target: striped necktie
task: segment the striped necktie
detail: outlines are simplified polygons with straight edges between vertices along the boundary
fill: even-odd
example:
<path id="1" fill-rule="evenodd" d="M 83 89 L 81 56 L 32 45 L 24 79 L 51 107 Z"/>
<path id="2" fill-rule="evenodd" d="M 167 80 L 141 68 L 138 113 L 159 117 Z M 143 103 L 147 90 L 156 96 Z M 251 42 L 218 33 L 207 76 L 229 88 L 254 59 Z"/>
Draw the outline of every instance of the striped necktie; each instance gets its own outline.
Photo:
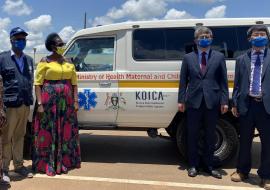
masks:
<path id="1" fill-rule="evenodd" d="M 260 84 L 261 70 L 261 66 L 262 66 L 260 58 L 260 54 L 261 54 L 260 52 L 256 52 L 257 57 L 254 66 L 253 76 L 252 87 L 251 91 L 252 95 L 254 95 L 259 96 L 260 94 Z"/>

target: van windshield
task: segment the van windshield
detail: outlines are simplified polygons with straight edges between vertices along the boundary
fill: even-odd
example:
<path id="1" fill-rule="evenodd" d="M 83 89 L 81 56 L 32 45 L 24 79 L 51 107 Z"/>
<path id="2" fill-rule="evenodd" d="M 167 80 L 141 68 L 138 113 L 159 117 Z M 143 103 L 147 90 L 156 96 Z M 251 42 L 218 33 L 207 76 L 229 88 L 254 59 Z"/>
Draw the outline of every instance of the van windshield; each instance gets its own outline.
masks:
<path id="1" fill-rule="evenodd" d="M 65 57 L 70 58 L 75 65 L 77 71 L 109 71 L 113 70 L 114 58 L 114 38 L 112 37 L 108 37 L 104 38 L 85 38 L 77 39 L 67 51 L 65 55 Z"/>

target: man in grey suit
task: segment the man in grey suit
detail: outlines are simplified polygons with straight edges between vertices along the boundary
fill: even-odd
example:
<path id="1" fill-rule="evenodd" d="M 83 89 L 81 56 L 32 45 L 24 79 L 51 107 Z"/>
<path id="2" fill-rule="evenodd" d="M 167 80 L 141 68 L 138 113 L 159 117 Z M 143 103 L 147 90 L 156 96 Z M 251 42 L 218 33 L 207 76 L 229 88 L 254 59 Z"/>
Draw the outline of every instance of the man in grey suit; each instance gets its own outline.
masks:
<path id="1" fill-rule="evenodd" d="M 212 32 L 209 28 L 201 26 L 196 29 L 194 35 L 198 50 L 187 54 L 184 56 L 181 68 L 178 101 L 178 108 L 180 112 L 187 111 L 187 121 L 188 157 L 189 165 L 188 174 L 191 178 L 197 176 L 200 159 L 198 153 L 198 144 L 200 127 L 201 129 L 202 126 L 205 134 L 205 142 L 203 156 L 203 161 L 205 166 L 204 170 L 215 178 L 221 179 L 222 175 L 218 171 L 213 169 L 213 159 L 215 139 L 215 130 L 219 112 L 223 114 L 227 112 L 228 108 L 228 94 L 227 71 L 224 56 L 223 54 L 210 48 L 213 38 Z"/>
<path id="2" fill-rule="evenodd" d="M 266 189 L 270 189 L 270 113 L 270 52 L 267 46 L 269 39 L 269 31 L 265 25 L 255 25 L 248 30 L 247 35 L 252 47 L 249 51 L 238 57 L 236 61 L 233 97 L 233 105 L 232 112 L 234 116 L 239 117 L 240 125 L 240 147 L 237 167 L 237 171 L 231 175 L 231 180 L 237 182 L 247 179 L 251 168 L 251 148 L 255 127 L 256 127 L 259 132 L 261 143 L 261 164 L 258 170 L 258 174 L 262 180 L 261 181 L 261 185 Z"/>

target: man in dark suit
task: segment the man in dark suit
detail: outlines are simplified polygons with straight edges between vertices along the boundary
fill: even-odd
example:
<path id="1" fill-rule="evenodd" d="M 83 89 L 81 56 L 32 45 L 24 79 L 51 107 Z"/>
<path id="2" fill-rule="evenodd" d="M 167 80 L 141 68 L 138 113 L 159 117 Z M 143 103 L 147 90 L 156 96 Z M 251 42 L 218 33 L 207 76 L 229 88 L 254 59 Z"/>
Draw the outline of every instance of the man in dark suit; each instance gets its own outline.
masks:
<path id="1" fill-rule="evenodd" d="M 197 43 L 198 50 L 185 55 L 183 59 L 180 75 L 180 79 L 178 99 L 178 108 L 180 112 L 187 111 L 188 152 L 188 156 L 190 168 L 188 170 L 188 175 L 191 177 L 195 177 L 198 173 L 198 168 L 200 160 L 198 153 L 198 144 L 200 127 L 203 127 L 205 138 L 204 137 L 205 145 L 204 143 L 203 161 L 205 166 L 204 170 L 214 177 L 221 179 L 222 175 L 218 171 L 213 169 L 213 159 L 215 139 L 215 130 L 219 112 L 226 113 L 228 109 L 228 94 L 227 71 L 224 56 L 223 54 L 210 48 L 213 38 L 212 32 L 209 28 L 201 26 L 202 27 L 197 28 L 194 34 L 196 45 Z"/>
<path id="2" fill-rule="evenodd" d="M 256 127 L 259 132 L 261 143 L 261 164 L 258 170 L 258 174 L 262 180 L 262 185 L 266 189 L 270 189 L 270 110 L 270 52 L 267 46 L 269 39 L 269 32 L 266 26 L 262 25 L 255 25 L 248 30 L 247 35 L 252 47 L 248 52 L 238 57 L 236 61 L 233 97 L 233 105 L 232 112 L 234 116 L 239 117 L 240 125 L 240 148 L 237 166 L 237 171 L 231 175 L 231 180 L 237 182 L 247 179 L 251 168 L 251 148 L 255 127 Z"/>

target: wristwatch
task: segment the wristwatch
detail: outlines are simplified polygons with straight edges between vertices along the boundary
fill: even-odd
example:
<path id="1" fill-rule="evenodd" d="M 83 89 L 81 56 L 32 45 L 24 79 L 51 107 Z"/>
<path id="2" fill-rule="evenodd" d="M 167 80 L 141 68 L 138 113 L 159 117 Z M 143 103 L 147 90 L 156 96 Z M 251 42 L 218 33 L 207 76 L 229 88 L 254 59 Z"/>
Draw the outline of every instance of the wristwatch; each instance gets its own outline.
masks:
<path id="1" fill-rule="evenodd" d="M 41 106 L 43 104 L 40 102 L 38 102 L 38 106 Z"/>

